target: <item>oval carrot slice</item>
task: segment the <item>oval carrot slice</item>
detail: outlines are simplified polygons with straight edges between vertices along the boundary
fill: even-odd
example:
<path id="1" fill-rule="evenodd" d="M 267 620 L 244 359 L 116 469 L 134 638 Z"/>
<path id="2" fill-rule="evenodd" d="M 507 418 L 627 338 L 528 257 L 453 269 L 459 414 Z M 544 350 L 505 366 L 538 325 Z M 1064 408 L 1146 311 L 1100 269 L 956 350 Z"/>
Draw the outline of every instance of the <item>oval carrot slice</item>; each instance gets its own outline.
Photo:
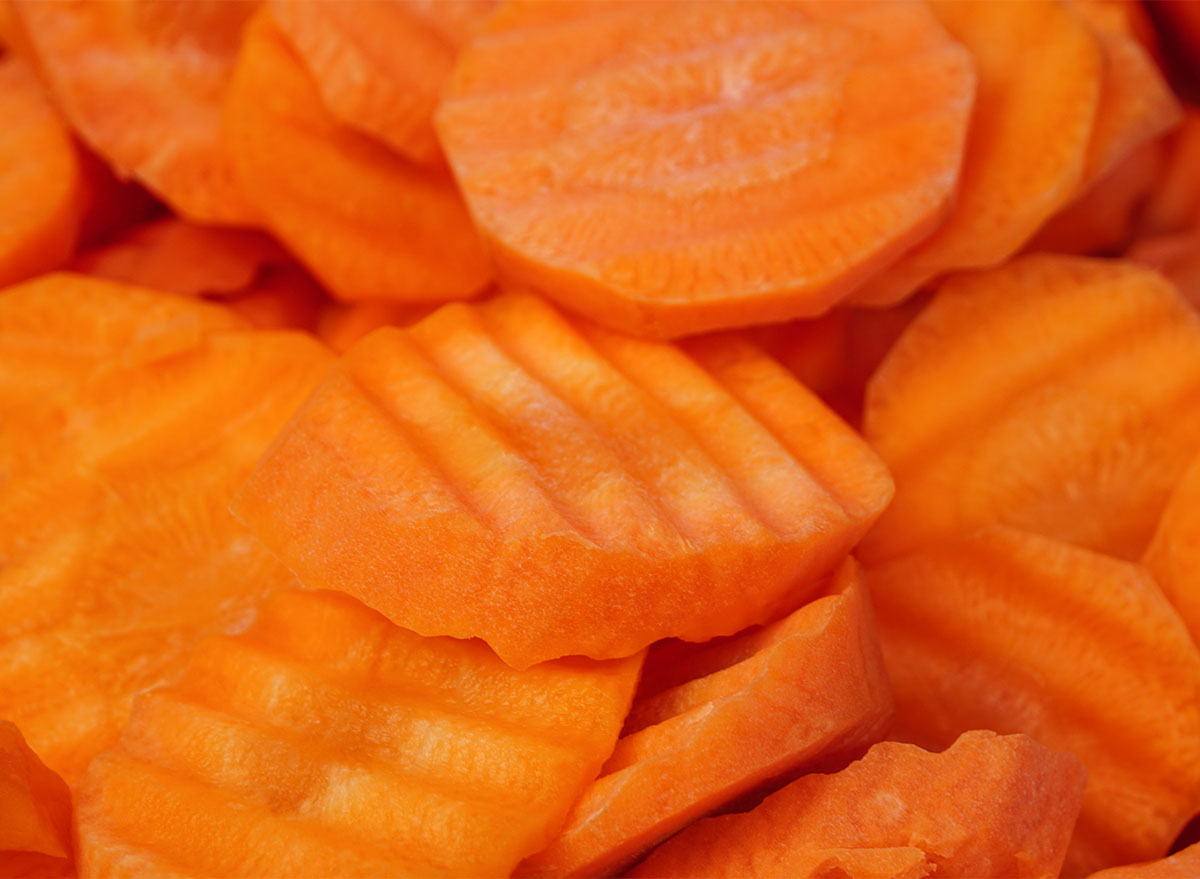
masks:
<path id="1" fill-rule="evenodd" d="M 22 61 L 12 56 L 0 57 L 0 145 L 0 288 L 56 268 L 66 262 L 75 245 L 87 203 L 87 187 L 79 155 L 69 135 L 46 100 L 34 75 Z"/>
<path id="2" fill-rule="evenodd" d="M 935 0 L 930 6 L 943 25 L 973 53 L 979 78 L 957 199 L 946 224 L 851 296 L 853 303 L 878 306 L 897 303 L 928 282 L 954 270 L 997 265 L 1021 248 L 1045 221 L 1074 197 L 1083 175 L 1101 91 L 1101 53 L 1091 30 L 1068 6 L 1056 0 L 1024 0 L 1020 2 L 966 2 Z"/>
<path id="3" fill-rule="evenodd" d="M 29 746 L 15 724 L 0 719 L 0 875 L 7 877 L 65 877 L 74 875 L 71 865 L 71 793 L 61 778 L 45 766 Z"/>
<path id="4" fill-rule="evenodd" d="M 1149 542 L 1170 492 L 1200 445 L 1200 409 L 1192 403 L 1200 394 L 1200 319 L 1164 278 L 1135 264 L 1034 254 L 994 270 L 950 279 L 901 338 L 868 385 L 864 433 L 890 468 L 897 485 L 896 498 L 859 551 L 865 560 L 891 556 L 998 521 L 1129 559 L 1139 558 Z"/>
<path id="5" fill-rule="evenodd" d="M 1086 776 L 1077 759 L 1051 750 L 1022 735 L 1000 736 L 988 731 L 966 732 L 944 753 L 927 753 L 911 745 L 889 742 L 874 745 L 864 758 L 833 775 L 807 775 L 774 794 L 752 811 L 700 821 L 666 843 L 631 873 L 632 877 L 742 877 L 746 879 L 847 876 L 860 877 L 974 877 L 1058 876 Z"/>
<path id="6" fill-rule="evenodd" d="M 796 606 L 836 567 L 887 503 L 890 478 L 865 443 L 774 361 L 743 339 L 702 339 L 680 346 L 642 341 L 567 319 L 533 295 L 505 294 L 479 305 L 448 305 L 408 330 L 380 329 L 349 350 L 250 478 L 235 503 L 235 511 L 310 587 L 346 590 L 393 620 L 422 633 L 482 638 L 515 667 L 574 653 L 603 659 L 631 654 L 666 636 L 699 642 L 776 618 Z"/>
<path id="7" fill-rule="evenodd" d="M 443 84 L 449 77 L 456 53 L 497 4 L 497 0 L 344 0 L 273 0 L 271 7 L 275 21 L 314 78 L 326 108 L 343 123 L 373 136 L 409 159 L 424 165 L 445 163 L 431 121 Z"/>
<path id="8" fill-rule="evenodd" d="M 491 267 L 448 171 L 417 167 L 373 140 L 338 123 L 323 106 L 314 82 L 265 10 L 249 25 L 226 109 L 226 133 L 238 178 L 274 233 L 336 298 L 344 300 L 390 300 L 436 302 L 469 297 L 481 292 L 489 280 Z"/>
<path id="9" fill-rule="evenodd" d="M 78 133 L 121 174 L 138 178 L 184 216 L 197 222 L 251 224 L 256 218 L 233 179 L 230 163 L 220 143 L 221 108 L 245 22 L 258 0 L 108 0 L 99 4 L 82 0 L 48 3 L 37 0 L 11 0 L 37 65 L 57 105 Z"/>
<path id="10" fill-rule="evenodd" d="M 422 637 L 393 625 L 352 598 L 338 593 L 286 591 L 269 600 L 248 632 L 203 643 L 178 684 L 140 697 L 118 748 L 93 762 L 78 805 L 81 868 L 87 875 L 332 876 L 508 876 L 520 859 L 545 843 L 612 748 L 635 689 L 642 656 L 602 663 L 574 659 L 547 663 L 525 671 L 512 670 L 481 642 Z"/>
<path id="11" fill-rule="evenodd" d="M 502 274 L 600 323 L 642 335 L 664 337 L 821 314 L 930 233 L 941 221 L 954 195 L 974 86 L 971 58 L 940 27 L 924 4 L 905 2 L 799 2 L 727 4 L 626 2 L 510 3 L 490 18 L 459 60 L 435 120 L 447 155 Z"/>
<path id="12" fill-rule="evenodd" d="M 581 794 L 557 839 L 518 868 L 517 876 L 616 876 L 659 842 L 707 813 L 779 777 L 793 777 L 824 760 L 853 759 L 884 736 L 891 717 L 891 698 L 859 569 L 851 560 L 840 569 L 826 594 L 773 625 L 699 646 L 666 642 L 651 649 L 646 672 L 623 733 L 599 778 Z"/>
<path id="13" fill-rule="evenodd" d="M 1197 458 L 1175 489 L 1143 562 L 1154 575 L 1167 597 L 1179 612 L 1190 631 L 1195 642 L 1200 646 L 1200 458 Z"/>
<path id="14" fill-rule="evenodd" d="M 1191 879 L 1200 874 L 1200 842 L 1160 860 L 1111 868 L 1094 873 L 1089 879 Z"/>
<path id="15" fill-rule="evenodd" d="M 889 675 L 896 693 L 897 736 L 930 748 L 944 747 L 964 730 L 979 728 L 1030 735 L 1050 747 L 1076 754 L 1088 769 L 1088 787 L 1063 875 L 1078 876 L 1114 865 L 1161 856 L 1200 805 L 1200 656 L 1181 620 L 1145 568 L 1038 536 L 997 526 L 973 536 L 931 547 L 867 571 Z"/>

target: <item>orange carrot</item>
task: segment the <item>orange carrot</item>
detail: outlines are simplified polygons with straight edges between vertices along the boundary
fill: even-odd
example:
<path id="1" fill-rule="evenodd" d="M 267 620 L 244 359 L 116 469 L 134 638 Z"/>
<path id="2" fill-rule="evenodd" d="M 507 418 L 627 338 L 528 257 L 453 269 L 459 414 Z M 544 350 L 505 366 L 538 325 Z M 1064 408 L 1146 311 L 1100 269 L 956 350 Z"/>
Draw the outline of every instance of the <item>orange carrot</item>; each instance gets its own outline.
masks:
<path id="1" fill-rule="evenodd" d="M 1193 879 L 1200 874 L 1200 842 L 1161 860 L 1111 868 L 1092 874 L 1091 879 Z"/>
<path id="2" fill-rule="evenodd" d="M 819 314 L 936 229 L 953 200 L 974 88 L 971 58 L 940 26 L 923 2 L 749 2 L 730 5 L 635 2 L 516 2 L 503 5 L 460 56 L 435 121 L 449 160 L 501 273 L 602 324 L 661 338 Z"/>
<path id="3" fill-rule="evenodd" d="M 517 667 L 572 653 L 604 658 L 629 655 L 666 636 L 701 641 L 773 619 L 797 606 L 844 557 L 883 508 L 891 494 L 890 478 L 867 446 L 772 359 L 742 339 L 700 339 L 681 346 L 636 340 L 565 318 L 533 296 L 509 293 L 478 305 L 447 305 L 410 329 L 380 329 L 349 350 L 252 475 L 234 504 L 235 513 L 312 588 L 339 588 L 421 634 L 481 638 Z"/>
<path id="4" fill-rule="evenodd" d="M 7 877 L 65 877 L 71 875 L 71 807 L 70 792 L 61 778 L 46 767 L 25 741 L 19 729 L 12 722 L 0 720 L 0 875 Z"/>
<path id="5" fill-rule="evenodd" d="M 1194 230 L 1143 238 L 1133 244 L 1125 254 L 1128 259 L 1140 263 L 1160 272 L 1175 284 L 1179 291 L 1196 310 L 1200 312 L 1200 223 Z"/>
<path id="6" fill-rule="evenodd" d="M 342 353 L 376 329 L 386 326 L 404 327 L 412 324 L 429 315 L 434 308 L 429 306 L 390 302 L 366 302 L 347 304 L 333 302 L 322 307 L 317 317 L 315 333 L 336 353 Z"/>
<path id="7" fill-rule="evenodd" d="M 1143 560 L 1187 625 L 1195 643 L 1200 644 L 1200 458 L 1197 458 L 1177 486 L 1165 511 L 1157 531 Z"/>
<path id="8" fill-rule="evenodd" d="M 1152 193 L 1140 216 L 1139 231 L 1142 235 L 1166 234 L 1200 228 L 1200 110 L 1189 106 L 1180 126 L 1167 140 L 1166 166 L 1158 177 Z"/>
<path id="9" fill-rule="evenodd" d="M 294 265 L 269 266 L 252 286 L 230 297 L 226 301 L 231 310 L 245 318 L 254 326 L 265 329 L 290 329 L 314 331 L 320 311 L 326 303 L 323 292 L 305 272 Z"/>

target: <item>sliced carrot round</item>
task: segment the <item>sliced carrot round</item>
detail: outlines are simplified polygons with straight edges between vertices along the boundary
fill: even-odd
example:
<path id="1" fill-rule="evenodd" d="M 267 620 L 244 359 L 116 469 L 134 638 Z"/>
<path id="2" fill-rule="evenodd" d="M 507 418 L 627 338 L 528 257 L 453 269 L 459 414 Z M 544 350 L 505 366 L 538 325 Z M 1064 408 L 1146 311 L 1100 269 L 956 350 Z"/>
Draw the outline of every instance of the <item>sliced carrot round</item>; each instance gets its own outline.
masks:
<path id="1" fill-rule="evenodd" d="M 644 335 L 664 337 L 820 314 L 936 228 L 954 195 L 975 84 L 969 54 L 949 37 L 922 2 L 762 2 L 757 3 L 517 2 L 502 7 L 461 54 L 436 120 L 449 160 L 502 273 L 601 323 Z"/>
<path id="2" fill-rule="evenodd" d="M 46 767 L 26 742 L 16 724 L 0 719 L 0 877 L 66 877 L 75 875 L 71 867 L 71 794 L 62 778 Z"/>
<path id="3" fill-rule="evenodd" d="M 1180 613 L 1195 642 L 1200 646 L 1200 458 L 1197 458 L 1174 491 L 1155 536 L 1144 558 L 1144 563 L 1156 577 L 1168 598 Z"/>

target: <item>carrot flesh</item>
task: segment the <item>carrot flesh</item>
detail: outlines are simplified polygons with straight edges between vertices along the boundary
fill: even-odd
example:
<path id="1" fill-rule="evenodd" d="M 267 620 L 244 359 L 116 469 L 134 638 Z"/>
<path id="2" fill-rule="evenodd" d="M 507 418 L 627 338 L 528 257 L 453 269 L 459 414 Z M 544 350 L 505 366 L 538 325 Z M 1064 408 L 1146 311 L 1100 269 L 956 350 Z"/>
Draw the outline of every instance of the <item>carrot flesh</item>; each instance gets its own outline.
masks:
<path id="1" fill-rule="evenodd" d="M 0 720 L 0 875 L 7 877 L 64 877 L 73 875 L 71 868 L 71 793 L 61 778 L 45 766 L 29 746 L 16 725 L 6 720 Z"/>
<path id="2" fill-rule="evenodd" d="M 1160 272 L 1172 282 L 1195 310 L 1200 311 L 1200 224 L 1194 230 L 1147 237 L 1136 241 L 1126 252 L 1125 257 Z"/>
<path id="3" fill-rule="evenodd" d="M 1093 874 L 1089 879 L 1191 879 L 1200 873 L 1200 843 L 1188 847 L 1168 857 L 1154 861 L 1109 868 Z"/>
<path id="4" fill-rule="evenodd" d="M 253 326 L 269 330 L 302 330 L 314 334 L 319 314 L 327 301 L 323 291 L 308 274 L 293 263 L 268 267 L 252 285 L 225 300 L 231 310 L 243 317 Z"/>
<path id="5" fill-rule="evenodd" d="M 1175 489 L 1143 561 L 1154 576 L 1190 631 L 1194 642 L 1200 645 L 1200 457 L 1193 463 Z"/>
<path id="6" fill-rule="evenodd" d="M 1189 229 L 1200 228 L 1200 110 L 1189 106 L 1185 110 L 1181 126 L 1168 137 L 1166 166 L 1159 176 L 1151 195 L 1139 216 L 1139 233 L 1145 236 L 1176 233 Z"/>
<path id="7" fill-rule="evenodd" d="M 333 302 L 322 307 L 316 319 L 316 335 L 336 353 L 341 354 L 375 330 L 386 326 L 405 327 L 417 322 L 431 313 L 434 307 L 390 302 L 363 302 L 350 304 Z"/>

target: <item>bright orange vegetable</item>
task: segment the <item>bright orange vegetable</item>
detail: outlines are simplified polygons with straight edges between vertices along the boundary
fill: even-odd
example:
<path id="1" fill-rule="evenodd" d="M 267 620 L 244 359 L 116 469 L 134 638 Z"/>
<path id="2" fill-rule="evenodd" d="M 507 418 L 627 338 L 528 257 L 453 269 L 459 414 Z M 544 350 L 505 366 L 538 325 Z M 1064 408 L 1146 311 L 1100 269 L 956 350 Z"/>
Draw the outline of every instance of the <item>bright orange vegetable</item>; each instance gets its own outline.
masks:
<path id="1" fill-rule="evenodd" d="M 323 292 L 305 272 L 292 263 L 267 267 L 253 286 L 226 299 L 227 306 L 254 326 L 265 329 L 293 329 L 314 332 L 320 311 L 327 302 Z"/>
<path id="2" fill-rule="evenodd" d="M 337 353 L 343 353 L 374 330 L 386 326 L 404 327 L 412 324 L 427 316 L 435 309 L 431 306 L 390 302 L 365 302 L 349 304 L 335 302 L 324 305 L 317 316 L 315 331 L 318 337 Z"/>
<path id="3" fill-rule="evenodd" d="M 71 875 L 71 793 L 61 778 L 46 767 L 25 741 L 19 729 L 12 722 L 0 720 L 0 877 L 65 877 Z"/>
<path id="4" fill-rule="evenodd" d="M 1173 282 L 1179 291 L 1196 310 L 1200 312 L 1200 223 L 1194 231 L 1183 232 L 1144 238 L 1136 242 L 1126 253 L 1127 258 L 1160 272 Z"/>
<path id="5" fill-rule="evenodd" d="M 1200 874 L 1200 842 L 1161 860 L 1112 868 L 1092 874 L 1091 879 L 1193 879 Z"/>
<path id="6" fill-rule="evenodd" d="M 1167 140 L 1167 153 L 1166 166 L 1159 175 L 1152 193 L 1139 218 L 1139 232 L 1143 235 L 1171 234 L 1187 230 L 1200 229 L 1200 110 L 1188 106 L 1180 126 Z"/>
<path id="7" fill-rule="evenodd" d="M 1200 645 L 1200 458 L 1197 458 L 1176 487 L 1143 562 L 1156 578 L 1167 597 L 1179 612 L 1192 635 L 1194 642 Z"/>

